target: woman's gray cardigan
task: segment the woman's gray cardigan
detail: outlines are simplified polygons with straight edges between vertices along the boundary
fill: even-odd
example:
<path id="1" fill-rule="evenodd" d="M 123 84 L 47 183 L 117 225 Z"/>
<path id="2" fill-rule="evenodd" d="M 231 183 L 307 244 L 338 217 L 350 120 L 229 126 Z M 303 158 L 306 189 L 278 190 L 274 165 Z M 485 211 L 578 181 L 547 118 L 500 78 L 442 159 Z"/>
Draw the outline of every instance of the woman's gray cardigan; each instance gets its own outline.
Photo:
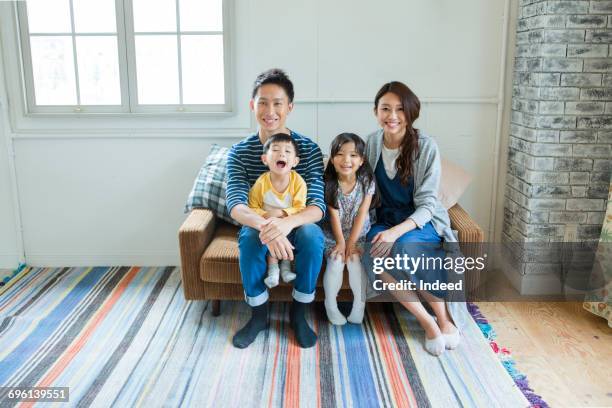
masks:
<path id="1" fill-rule="evenodd" d="M 440 237 L 442 237 L 445 243 L 456 243 L 457 239 L 451 228 L 449 216 L 447 211 L 438 199 L 438 193 L 441 175 L 441 161 L 439 151 L 435 140 L 428 135 L 418 130 L 418 152 L 413 158 L 413 169 L 414 185 L 413 200 L 416 211 L 408 217 L 414 221 L 418 228 L 422 228 L 427 222 L 431 221 L 434 228 Z M 382 151 L 383 139 L 383 129 L 378 130 L 367 137 L 366 155 L 370 165 L 375 170 Z M 466 308 L 465 302 L 460 300 L 447 302 L 448 309 L 457 327 L 461 327 L 465 324 Z M 458 244 L 445 245 L 450 256 L 457 256 Z"/>

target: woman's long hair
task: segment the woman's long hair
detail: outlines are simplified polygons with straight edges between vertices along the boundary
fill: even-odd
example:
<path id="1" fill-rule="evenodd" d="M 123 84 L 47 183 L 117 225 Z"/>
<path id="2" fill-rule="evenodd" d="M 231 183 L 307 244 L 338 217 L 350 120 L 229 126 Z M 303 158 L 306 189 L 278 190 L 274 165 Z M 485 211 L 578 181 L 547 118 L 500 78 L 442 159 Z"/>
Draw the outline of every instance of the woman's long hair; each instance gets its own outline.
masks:
<path id="1" fill-rule="evenodd" d="M 362 190 L 365 198 L 368 186 L 374 181 L 374 174 L 365 154 L 366 143 L 357 135 L 352 133 L 342 133 L 335 137 L 331 144 L 330 155 L 324 174 L 325 188 L 325 201 L 328 206 L 338 209 L 338 190 L 339 188 L 338 175 L 333 164 L 333 159 L 339 152 L 342 146 L 346 143 L 353 142 L 357 153 L 362 159 L 363 163 L 356 172 L 356 176 L 357 182 Z M 377 206 L 378 200 L 378 190 L 377 188 L 372 200 L 371 208 Z"/>
<path id="2" fill-rule="evenodd" d="M 389 92 L 395 94 L 400 99 L 407 124 L 406 133 L 400 145 L 400 152 L 396 162 L 396 167 L 399 174 L 401 183 L 404 185 L 408 184 L 409 177 L 412 175 L 413 159 L 418 153 L 418 129 L 413 128 L 413 123 L 418 119 L 420 111 L 420 102 L 417 96 L 403 83 L 396 81 L 392 81 L 382 86 L 376 95 L 375 100 L 375 109 L 377 112 L 379 101 L 382 97 Z"/>

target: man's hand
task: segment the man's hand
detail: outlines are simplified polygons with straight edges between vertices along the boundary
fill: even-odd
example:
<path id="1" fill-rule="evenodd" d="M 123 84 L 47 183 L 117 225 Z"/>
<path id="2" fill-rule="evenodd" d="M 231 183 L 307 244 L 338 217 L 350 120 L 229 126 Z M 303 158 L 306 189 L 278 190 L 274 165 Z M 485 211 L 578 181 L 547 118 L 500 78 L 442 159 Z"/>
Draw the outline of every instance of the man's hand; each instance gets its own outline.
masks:
<path id="1" fill-rule="evenodd" d="M 394 242 L 398 239 L 400 235 L 396 231 L 394 227 L 387 230 L 377 233 L 371 241 L 372 247 L 369 254 L 373 257 L 384 257 L 388 255 L 392 248 Z"/>
<path id="2" fill-rule="evenodd" d="M 285 218 L 269 218 L 267 223 L 263 224 L 260 229 L 259 237 L 262 243 L 266 245 L 276 238 L 280 236 L 287 237 L 294 227 L 291 217 Z"/>
<path id="3" fill-rule="evenodd" d="M 281 235 L 271 241 L 267 244 L 270 254 L 270 255 L 279 260 L 294 260 L 293 251 L 294 247 L 292 245 L 289 241 L 286 236 Z"/>

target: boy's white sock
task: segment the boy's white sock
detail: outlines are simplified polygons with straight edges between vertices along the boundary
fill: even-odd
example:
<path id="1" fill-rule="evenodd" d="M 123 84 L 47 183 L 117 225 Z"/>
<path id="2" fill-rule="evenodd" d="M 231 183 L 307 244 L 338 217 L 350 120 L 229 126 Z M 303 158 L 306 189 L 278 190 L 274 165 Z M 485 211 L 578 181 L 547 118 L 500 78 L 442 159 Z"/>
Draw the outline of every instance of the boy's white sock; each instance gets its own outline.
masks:
<path id="1" fill-rule="evenodd" d="M 363 320 L 365 309 L 365 299 L 367 278 L 359 257 L 355 255 L 347 262 L 347 266 L 349 278 L 349 284 L 353 293 L 354 298 L 351 312 L 347 318 L 350 323 L 361 324 Z"/>
<path id="2" fill-rule="evenodd" d="M 341 260 L 327 258 L 327 263 L 323 278 L 323 283 L 325 294 L 325 300 L 324 302 L 327 315 L 331 323 L 337 325 L 342 325 L 346 323 L 346 319 L 343 314 L 339 311 L 337 303 L 337 296 L 340 290 L 342 283 L 344 264 Z"/>
<path id="3" fill-rule="evenodd" d="M 267 276 L 264 280 L 264 283 L 270 288 L 272 288 L 279 285 L 279 267 L 278 263 L 269 263 L 268 266 L 267 272 Z"/>
<path id="4" fill-rule="evenodd" d="M 296 277 L 296 274 L 291 271 L 291 261 L 287 260 L 283 260 L 279 261 L 280 270 L 280 274 L 284 282 L 289 282 L 293 281 Z"/>

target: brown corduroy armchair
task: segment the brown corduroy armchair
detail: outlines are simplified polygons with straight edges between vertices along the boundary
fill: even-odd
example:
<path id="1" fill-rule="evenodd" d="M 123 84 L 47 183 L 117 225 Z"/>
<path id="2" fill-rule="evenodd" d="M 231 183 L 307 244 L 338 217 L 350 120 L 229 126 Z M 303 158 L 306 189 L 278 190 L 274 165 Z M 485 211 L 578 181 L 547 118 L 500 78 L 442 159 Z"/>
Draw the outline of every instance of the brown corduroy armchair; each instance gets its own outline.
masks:
<path id="1" fill-rule="evenodd" d="M 244 295 L 238 263 L 238 249 L 237 236 L 239 228 L 216 218 L 212 211 L 205 209 L 194 209 L 179 229 L 179 238 L 183 286 L 185 298 L 189 300 L 212 300 L 212 315 L 220 315 L 220 300 L 244 300 Z M 465 256 L 478 256 L 479 245 L 484 239 L 483 231 L 469 215 L 457 204 L 449 210 L 452 228 L 457 231 L 462 251 Z M 270 291 L 270 299 L 274 301 L 291 301 L 291 285 L 282 283 Z M 468 293 L 477 288 L 480 278 L 479 271 L 474 270 L 466 275 L 466 289 Z M 348 285 L 348 279 L 345 279 L 338 300 L 352 300 L 352 294 Z M 316 300 L 323 300 L 323 289 L 316 292 Z M 317 283 L 317 288 L 322 288 L 322 272 Z"/>

